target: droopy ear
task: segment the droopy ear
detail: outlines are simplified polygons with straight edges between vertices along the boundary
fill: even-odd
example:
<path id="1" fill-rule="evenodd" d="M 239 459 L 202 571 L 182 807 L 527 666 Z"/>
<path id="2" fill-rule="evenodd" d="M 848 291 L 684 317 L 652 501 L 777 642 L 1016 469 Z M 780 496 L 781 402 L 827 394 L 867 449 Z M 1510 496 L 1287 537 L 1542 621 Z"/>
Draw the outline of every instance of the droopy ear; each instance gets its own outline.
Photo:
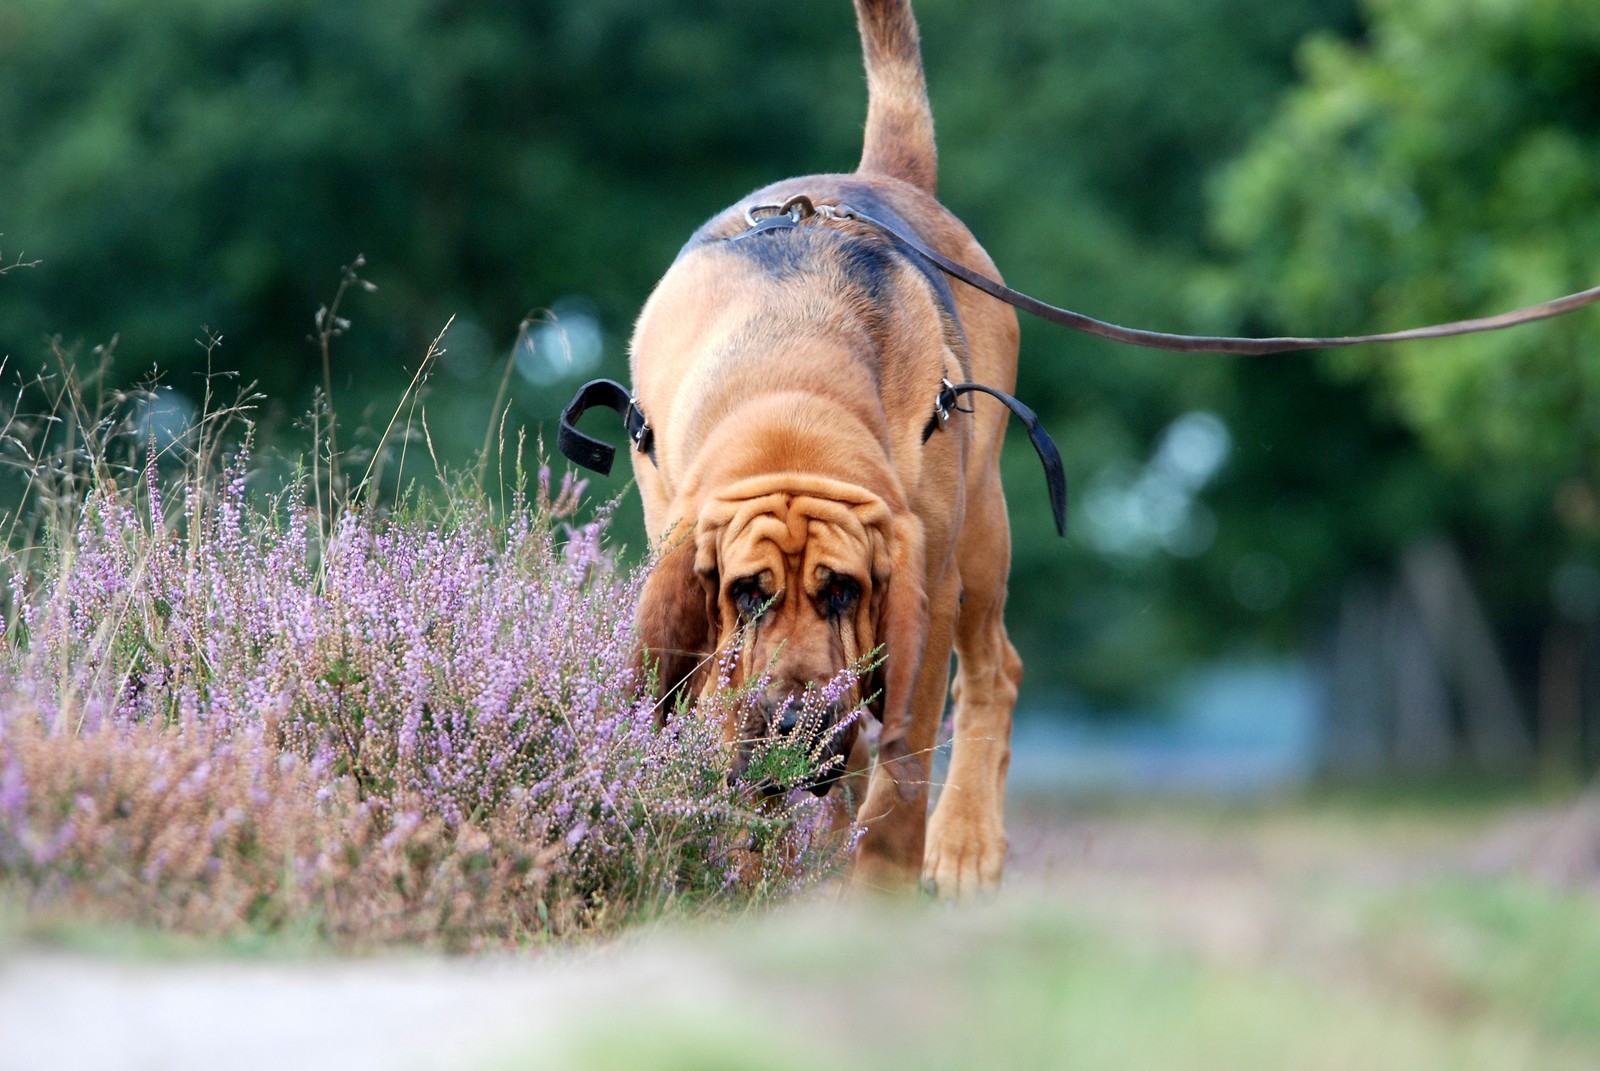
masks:
<path id="1" fill-rule="evenodd" d="M 914 693 L 927 643 L 928 605 L 924 582 L 923 528 L 913 514 L 905 513 L 872 530 L 873 558 L 873 602 L 877 617 L 876 640 L 883 648 L 883 661 L 867 684 L 881 693 L 875 708 L 882 724 L 879 750 L 880 764 L 909 757 L 907 736 L 911 727 Z M 906 769 L 906 778 L 915 779 L 914 771 Z"/>
<path id="2" fill-rule="evenodd" d="M 694 684 L 712 649 L 715 604 L 695 567 L 696 541 L 674 533 L 648 576 L 640 600 L 637 617 L 642 656 L 654 661 L 658 674 L 658 694 L 665 699 L 673 699 L 679 690 Z M 662 703 L 663 717 L 671 703 Z"/>

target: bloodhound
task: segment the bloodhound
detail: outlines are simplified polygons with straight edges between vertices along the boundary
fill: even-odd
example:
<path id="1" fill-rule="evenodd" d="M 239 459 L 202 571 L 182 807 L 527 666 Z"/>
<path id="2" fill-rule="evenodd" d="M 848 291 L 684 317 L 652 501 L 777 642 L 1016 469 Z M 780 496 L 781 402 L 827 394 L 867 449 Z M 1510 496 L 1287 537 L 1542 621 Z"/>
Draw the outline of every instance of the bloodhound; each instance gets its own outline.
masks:
<path id="1" fill-rule="evenodd" d="M 704 688 L 712 658 L 743 625 L 747 637 L 733 680 L 765 673 L 766 732 L 787 732 L 792 700 L 881 646 L 883 662 L 830 716 L 868 699 L 883 728 L 874 760 L 852 724 L 816 727 L 867 786 L 856 817 L 863 830 L 851 874 L 857 888 L 901 888 L 923 881 L 942 897 L 963 899 L 998 888 L 1007 847 L 1002 815 L 1012 714 L 1023 667 L 1003 624 L 1010 556 L 1008 518 L 997 465 L 1007 410 L 987 402 L 956 411 L 941 403 L 952 380 L 1013 390 L 1019 330 L 1011 307 L 967 287 L 957 292 L 894 234 L 829 209 L 844 204 L 992 277 L 997 269 L 964 226 L 934 199 L 937 156 L 910 0 L 855 0 L 870 92 L 863 155 L 855 174 L 809 176 L 769 185 L 714 218 L 691 238 L 641 311 L 630 353 L 639 449 L 632 455 L 649 533 L 665 550 L 645 585 L 638 621 L 643 645 L 657 657 L 662 690 Z M 952 649 L 955 654 L 953 748 L 946 781 L 929 819 L 929 762 L 950 687 Z M 729 726 L 729 740 L 751 732 L 749 725 Z"/>
<path id="2" fill-rule="evenodd" d="M 1193 337 L 1119 327 L 1011 291 L 966 228 L 936 201 L 933 131 L 910 0 L 854 0 L 870 90 L 863 156 L 855 174 L 796 178 L 760 190 L 705 224 L 686 245 L 641 312 L 630 357 L 635 394 L 605 380 L 587 385 L 563 415 L 561 449 L 573 460 L 607 471 L 612 449 L 575 431 L 569 421 L 603 400 L 626 416 L 649 533 L 666 549 L 645 585 L 639 615 L 642 645 L 657 661 L 663 691 L 701 693 L 722 674 L 709 669 L 738 653 L 733 682 L 761 686 L 756 725 L 739 713 L 724 727 L 740 777 L 752 739 L 801 739 L 867 788 L 855 816 L 862 829 L 852 875 L 857 887 L 904 888 L 920 878 L 942 897 L 964 899 L 998 887 L 1006 851 L 1003 811 L 1011 722 L 1022 666 L 1002 623 L 1011 546 L 997 460 L 1009 407 L 1027 428 L 1045 466 L 1058 529 L 1064 532 L 1064 486 L 1059 455 L 1030 410 L 1012 398 L 1019 336 L 1013 305 L 1075 330 L 1133 344 L 1177 351 L 1254 354 L 1444 337 L 1515 326 L 1600 302 L 1600 286 L 1511 312 L 1381 334 L 1327 338 Z M 875 651 L 883 658 L 872 677 L 808 723 L 793 714 L 808 692 Z M 929 820 L 929 759 L 946 701 L 954 650 L 954 740 L 947 779 Z M 871 761 L 851 716 L 864 700 L 882 721 L 878 752 Z M 983 391 L 1006 404 L 960 408 L 960 394 Z M 839 776 L 834 770 L 812 781 L 824 793 Z M 969 284 L 952 292 L 945 275 Z"/>

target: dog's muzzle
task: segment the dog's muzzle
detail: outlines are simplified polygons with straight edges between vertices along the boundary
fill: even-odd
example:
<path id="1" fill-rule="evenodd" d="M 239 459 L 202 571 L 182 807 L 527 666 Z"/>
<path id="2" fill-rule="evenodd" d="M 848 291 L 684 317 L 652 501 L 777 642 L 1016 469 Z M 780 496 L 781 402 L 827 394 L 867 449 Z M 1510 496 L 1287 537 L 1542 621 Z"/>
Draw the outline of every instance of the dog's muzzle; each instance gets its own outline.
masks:
<path id="1" fill-rule="evenodd" d="M 764 797 L 778 796 L 799 788 L 824 797 L 842 776 L 858 729 L 859 707 L 842 702 L 817 713 L 805 711 L 799 697 L 787 696 L 758 702 L 748 729 L 736 746 L 728 783 L 740 784 Z M 783 752 L 785 760 L 775 763 L 770 761 L 773 751 Z"/>

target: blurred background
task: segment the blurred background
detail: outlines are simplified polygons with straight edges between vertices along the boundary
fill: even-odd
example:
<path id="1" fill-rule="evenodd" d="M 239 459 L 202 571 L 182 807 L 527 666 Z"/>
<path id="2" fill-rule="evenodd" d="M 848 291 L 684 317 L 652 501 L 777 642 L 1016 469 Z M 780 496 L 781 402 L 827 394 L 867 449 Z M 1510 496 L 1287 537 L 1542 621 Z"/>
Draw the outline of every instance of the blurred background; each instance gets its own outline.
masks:
<path id="1" fill-rule="evenodd" d="M 856 32 L 845 0 L 15 0 L 0 7 L 0 254 L 13 269 L 0 276 L 0 347 L 9 381 L 67 357 L 86 366 L 111 353 L 114 382 L 160 382 L 151 432 L 169 436 L 194 416 L 208 366 L 259 384 L 261 451 L 299 451 L 323 371 L 313 320 L 359 253 L 376 291 L 347 294 L 329 377 L 346 442 L 383 426 L 432 341 L 449 324 L 425 404 L 440 460 L 465 468 L 495 431 L 495 398 L 509 399 L 508 436 L 548 427 L 577 384 L 598 374 L 623 378 L 631 317 L 697 224 L 753 187 L 787 175 L 854 168 L 866 102 Z M 1249 790 L 1312 779 L 1473 776 L 1576 785 L 1600 759 L 1600 312 L 1506 332 L 1395 348 L 1249 359 L 1175 355 L 1117 347 L 1024 319 L 1020 397 L 1040 412 L 1066 457 L 1072 516 L 1068 540 L 1055 537 L 1036 460 L 1018 435 L 1005 461 L 1016 545 L 1009 622 L 1027 664 L 1017 781 Z M 983 242 L 1014 286 L 1105 320 L 1179 332 L 1333 334 L 1383 330 L 1504 310 L 1600 283 L 1600 5 L 1564 0 L 918 0 L 939 141 L 942 197 Z M 624 470 L 590 485 L 599 499 L 622 495 L 617 531 L 636 553 L 645 541 Z"/>

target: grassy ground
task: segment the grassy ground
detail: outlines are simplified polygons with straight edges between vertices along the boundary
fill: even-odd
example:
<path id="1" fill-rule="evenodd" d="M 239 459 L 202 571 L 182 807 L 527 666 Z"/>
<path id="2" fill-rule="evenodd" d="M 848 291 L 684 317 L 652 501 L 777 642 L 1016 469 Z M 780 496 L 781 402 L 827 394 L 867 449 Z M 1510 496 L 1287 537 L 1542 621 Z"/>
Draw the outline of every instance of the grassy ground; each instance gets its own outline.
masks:
<path id="1" fill-rule="evenodd" d="M 1385 798 L 1361 795 L 1245 807 L 1169 803 L 1116 807 L 1054 804 L 1013 808 L 1013 869 L 998 903 L 970 909 L 815 901 L 720 923 L 662 923 L 573 953 L 446 961 L 385 958 L 337 965 L 303 959 L 306 947 L 279 946 L 277 960 L 253 967 L 195 961 L 191 944 L 152 964 L 150 941 L 56 926 L 44 940 L 91 951 L 72 974 L 10 977 L 0 942 L 0 1022 L 7 993 L 38 993 L 12 1022 L 38 1033 L 51 1004 L 42 987 L 94 988 L 101 973 L 140 964 L 126 993 L 107 988 L 105 1005 L 123 1005 L 129 1039 L 148 1037 L 158 996 L 185 1009 L 169 1033 L 211 1029 L 218 1038 L 136 1066 L 349 1066 L 350 1038 L 372 1067 L 655 1069 L 947 1068 L 1508 1069 L 1600 1068 L 1600 892 L 1548 881 L 1541 864 L 1571 831 L 1571 808 L 1495 799 Z M 282 1008 L 279 1062 L 238 1063 L 240 1000 Z M 38 926 L 13 919 L 10 953 L 40 967 Z M 73 1060 L 70 1036 L 52 1046 L 52 1067 L 113 1066 Z M 98 1018 L 99 1030 L 116 1030 L 114 1007 Z"/>
<path id="2" fill-rule="evenodd" d="M 1554 815 L 1491 803 L 1377 800 L 1367 797 L 1251 809 L 1036 810 L 1016 823 L 1014 879 L 1000 903 L 974 911 L 813 908 L 699 935 L 683 960 L 702 973 L 733 979 L 729 1001 L 672 1008 L 654 1017 L 575 1029 L 570 1065 L 588 1068 L 811 1068 L 824 1064 L 893 1068 L 1600 1068 L 1600 897 L 1531 880 L 1518 852 L 1554 835 Z"/>

